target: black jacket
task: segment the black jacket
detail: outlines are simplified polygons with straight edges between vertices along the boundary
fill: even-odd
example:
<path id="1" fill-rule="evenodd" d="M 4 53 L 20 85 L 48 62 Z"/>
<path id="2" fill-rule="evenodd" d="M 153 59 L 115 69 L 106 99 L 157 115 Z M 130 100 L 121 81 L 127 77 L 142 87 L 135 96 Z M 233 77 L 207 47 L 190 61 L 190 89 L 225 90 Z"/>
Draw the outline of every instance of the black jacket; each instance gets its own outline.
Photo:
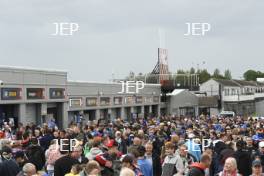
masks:
<path id="1" fill-rule="evenodd" d="M 28 147 L 26 151 L 26 154 L 28 158 L 28 161 L 36 166 L 36 168 L 38 171 L 42 169 L 45 164 L 45 154 L 41 146 L 36 145 L 32 145 Z"/>
<path id="2" fill-rule="evenodd" d="M 121 153 L 122 151 L 122 154 L 126 154 L 127 152 L 127 145 L 125 140 L 123 139 L 122 138 L 121 143 L 118 143 L 118 149 Z"/>
<path id="3" fill-rule="evenodd" d="M 249 151 L 243 150 L 239 150 L 234 153 L 234 156 L 237 162 L 237 165 L 239 173 L 245 176 L 247 175 L 251 175 L 251 163 L 252 165 L 251 154 L 247 152 Z"/>
<path id="4" fill-rule="evenodd" d="M 14 161 L 16 160 L 10 159 L 12 160 L 6 160 L 0 163 L 0 175 L 3 176 L 16 176 L 19 172 L 20 170 L 18 164 Z"/>
<path id="5" fill-rule="evenodd" d="M 73 158 L 68 155 L 66 156 L 64 156 L 60 158 L 55 162 L 54 167 L 54 175 L 57 176 L 63 176 L 71 171 L 71 167 L 75 164 L 80 164 L 79 161 Z"/>
<path id="6" fill-rule="evenodd" d="M 154 153 L 152 155 L 153 172 L 153 176 L 161 176 L 162 170 L 161 163 L 159 155 L 158 155 Z"/>

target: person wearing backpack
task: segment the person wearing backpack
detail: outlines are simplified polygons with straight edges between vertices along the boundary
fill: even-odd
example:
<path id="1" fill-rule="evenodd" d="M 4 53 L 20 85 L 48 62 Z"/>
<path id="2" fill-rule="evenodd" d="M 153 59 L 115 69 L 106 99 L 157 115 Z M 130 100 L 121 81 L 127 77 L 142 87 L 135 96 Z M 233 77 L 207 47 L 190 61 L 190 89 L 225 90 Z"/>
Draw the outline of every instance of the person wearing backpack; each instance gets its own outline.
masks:
<path id="1" fill-rule="evenodd" d="M 180 156 L 175 154 L 175 147 L 173 143 L 171 142 L 167 142 L 165 145 L 166 156 L 163 163 L 162 168 L 162 176 L 173 176 L 177 174 L 183 174 L 184 170 L 184 167 L 183 162 Z"/>
<path id="2" fill-rule="evenodd" d="M 46 165 L 47 171 L 49 176 L 53 176 L 54 170 L 54 165 L 56 160 L 63 156 L 60 151 L 58 141 L 54 140 L 51 143 L 51 144 L 48 149 L 48 151 L 47 149 L 45 153 L 46 159 Z"/>

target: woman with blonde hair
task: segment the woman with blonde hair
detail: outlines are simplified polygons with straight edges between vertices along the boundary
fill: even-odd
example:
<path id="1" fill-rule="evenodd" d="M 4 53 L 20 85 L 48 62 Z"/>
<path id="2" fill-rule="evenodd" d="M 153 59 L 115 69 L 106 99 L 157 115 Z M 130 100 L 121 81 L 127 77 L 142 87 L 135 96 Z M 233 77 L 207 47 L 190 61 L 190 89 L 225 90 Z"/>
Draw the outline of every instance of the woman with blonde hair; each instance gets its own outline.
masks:
<path id="1" fill-rule="evenodd" d="M 120 173 L 120 176 L 135 176 L 135 174 L 133 170 L 129 168 L 126 168 L 126 167 L 122 169 Z"/>
<path id="2" fill-rule="evenodd" d="M 237 164 L 237 163 L 235 159 L 236 158 L 230 157 L 226 159 L 225 162 L 223 171 L 216 175 L 219 176 L 242 176 L 238 173 Z"/>

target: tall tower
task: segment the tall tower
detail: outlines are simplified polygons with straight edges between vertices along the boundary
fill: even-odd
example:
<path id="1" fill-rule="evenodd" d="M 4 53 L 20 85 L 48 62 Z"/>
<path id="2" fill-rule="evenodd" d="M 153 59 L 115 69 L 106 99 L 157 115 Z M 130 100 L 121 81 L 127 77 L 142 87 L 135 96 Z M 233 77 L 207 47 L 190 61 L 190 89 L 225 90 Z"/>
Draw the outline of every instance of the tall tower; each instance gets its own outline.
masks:
<path id="1" fill-rule="evenodd" d="M 168 51 L 167 49 L 159 48 L 158 49 L 158 61 L 155 67 L 152 72 L 152 74 L 157 74 L 159 77 L 159 83 L 161 84 L 165 83 L 163 82 L 169 79 L 169 75 L 167 74 L 169 74 L 168 63 Z"/>

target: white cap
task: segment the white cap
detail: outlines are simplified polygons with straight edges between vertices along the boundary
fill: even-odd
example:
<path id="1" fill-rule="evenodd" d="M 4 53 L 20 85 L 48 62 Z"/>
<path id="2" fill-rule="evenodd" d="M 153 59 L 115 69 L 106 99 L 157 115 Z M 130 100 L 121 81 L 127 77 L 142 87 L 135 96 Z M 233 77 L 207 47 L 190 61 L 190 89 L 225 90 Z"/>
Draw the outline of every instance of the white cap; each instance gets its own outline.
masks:
<path id="1" fill-rule="evenodd" d="M 261 148 L 264 147 L 264 141 L 263 141 L 259 143 L 259 147 Z"/>

